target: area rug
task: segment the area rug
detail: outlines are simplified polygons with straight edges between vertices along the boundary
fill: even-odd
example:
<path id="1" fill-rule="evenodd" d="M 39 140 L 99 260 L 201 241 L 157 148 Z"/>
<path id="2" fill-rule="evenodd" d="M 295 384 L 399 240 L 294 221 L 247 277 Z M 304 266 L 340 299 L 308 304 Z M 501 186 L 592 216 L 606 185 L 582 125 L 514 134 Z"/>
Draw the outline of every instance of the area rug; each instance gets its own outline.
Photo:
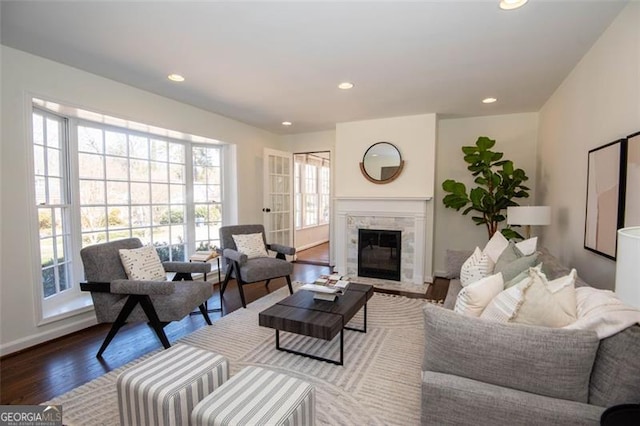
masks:
<path id="1" fill-rule="evenodd" d="M 320 425 L 416 425 L 420 423 L 421 362 L 424 341 L 421 309 L 426 300 L 376 293 L 368 303 L 367 316 L 367 333 L 344 331 L 344 367 L 275 350 L 275 330 L 258 326 L 258 313 L 288 295 L 285 287 L 250 304 L 247 309 L 240 309 L 181 339 L 181 342 L 222 354 L 229 359 L 232 376 L 247 365 L 256 365 L 286 373 L 312 383 L 316 389 L 316 423 Z M 62 404 L 65 425 L 119 425 L 119 420 L 115 382 L 119 373 L 154 354 L 151 353 L 54 399 L 42 404 Z M 339 358 L 339 336 L 331 342 L 281 332 L 281 345 L 333 358 Z M 360 311 L 348 325 L 358 328 L 363 327 L 363 315 Z"/>

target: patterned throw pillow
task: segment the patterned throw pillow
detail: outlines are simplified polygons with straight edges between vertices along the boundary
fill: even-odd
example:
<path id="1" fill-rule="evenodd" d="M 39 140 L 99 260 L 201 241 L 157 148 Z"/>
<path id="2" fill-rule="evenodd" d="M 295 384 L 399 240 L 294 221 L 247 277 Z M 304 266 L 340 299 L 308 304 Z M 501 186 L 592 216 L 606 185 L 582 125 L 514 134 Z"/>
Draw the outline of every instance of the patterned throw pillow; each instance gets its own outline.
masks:
<path id="1" fill-rule="evenodd" d="M 269 256 L 266 250 L 263 238 L 262 233 L 257 233 L 253 234 L 247 234 L 231 235 L 236 245 L 237 251 L 246 255 L 249 259 L 261 257 L 267 257 Z"/>
<path id="2" fill-rule="evenodd" d="M 513 322 L 525 324 L 552 327 L 562 327 L 572 323 L 576 320 L 576 298 L 574 282 L 577 275 L 575 269 L 568 275 L 549 282 L 541 271 L 541 265 L 528 269 L 528 277 L 500 293 L 492 300 L 481 314 L 481 318 L 502 322 Z"/>
<path id="3" fill-rule="evenodd" d="M 476 248 L 473 253 L 464 263 L 460 272 L 460 281 L 462 286 L 465 287 L 470 284 L 492 274 L 494 266 L 493 261 L 477 247 Z"/>
<path id="4" fill-rule="evenodd" d="M 499 273 L 481 279 L 466 286 L 458 294 L 454 310 L 456 312 L 468 316 L 479 317 L 485 308 L 503 289 L 503 282 L 502 275 Z"/>
<path id="5" fill-rule="evenodd" d="M 149 281 L 166 281 L 166 273 L 161 262 L 156 250 L 153 246 L 150 245 L 135 249 L 119 249 L 120 258 L 128 278 L 132 280 Z"/>

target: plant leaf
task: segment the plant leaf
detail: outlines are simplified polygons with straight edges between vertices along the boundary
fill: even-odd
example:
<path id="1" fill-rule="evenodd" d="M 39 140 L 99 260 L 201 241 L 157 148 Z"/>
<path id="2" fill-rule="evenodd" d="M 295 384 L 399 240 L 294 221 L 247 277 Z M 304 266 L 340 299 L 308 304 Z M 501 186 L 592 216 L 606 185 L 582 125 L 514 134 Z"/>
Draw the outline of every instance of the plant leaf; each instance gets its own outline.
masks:
<path id="1" fill-rule="evenodd" d="M 493 140 L 485 136 L 482 136 L 477 139 L 476 144 L 480 151 L 485 151 L 491 148 L 495 145 L 495 140 Z"/>

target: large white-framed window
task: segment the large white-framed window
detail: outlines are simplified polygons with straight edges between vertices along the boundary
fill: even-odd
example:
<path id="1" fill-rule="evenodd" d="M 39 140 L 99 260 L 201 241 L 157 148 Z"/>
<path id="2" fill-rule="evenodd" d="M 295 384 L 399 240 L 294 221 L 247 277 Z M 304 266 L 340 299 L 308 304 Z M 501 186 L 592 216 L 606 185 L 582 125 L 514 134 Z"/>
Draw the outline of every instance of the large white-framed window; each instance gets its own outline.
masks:
<path id="1" fill-rule="evenodd" d="M 192 148 L 193 178 L 193 197 L 195 221 L 195 242 L 196 250 L 209 250 L 220 245 L 219 236 L 219 230 L 222 225 L 223 205 L 222 206 L 223 189 L 222 150 L 217 146 L 197 145 Z"/>
<path id="2" fill-rule="evenodd" d="M 312 154 L 294 154 L 294 186 L 295 220 L 296 229 L 303 229 L 308 227 L 312 227 L 329 223 L 330 209 L 330 165 L 329 160 Z"/>
<path id="3" fill-rule="evenodd" d="M 69 181 L 69 170 L 67 156 L 69 150 L 68 135 L 68 120 L 64 117 L 45 111 L 36 110 L 33 114 L 32 123 L 34 188 L 38 228 L 40 275 L 40 283 L 37 293 L 41 298 L 41 304 L 44 310 L 51 309 L 51 305 L 61 300 L 68 300 L 72 294 L 77 294 L 72 266 L 73 256 L 71 233 L 71 201 Z"/>
<path id="4" fill-rule="evenodd" d="M 77 126 L 79 200 L 81 223 L 82 246 L 137 236 L 141 241 L 155 245 L 162 261 L 185 261 L 187 216 L 186 211 L 186 154 L 187 148 L 185 144 L 144 134 L 82 121 Z"/>
<path id="5" fill-rule="evenodd" d="M 136 236 L 145 244 L 153 244 L 162 260 L 183 261 L 197 249 L 207 249 L 219 244 L 218 231 L 223 221 L 223 207 L 224 145 L 178 139 L 59 114 L 41 108 L 34 100 L 32 115 L 34 195 L 38 227 L 38 241 L 41 278 L 36 284 L 40 289 L 37 302 L 42 308 L 41 322 L 86 306 L 88 295 L 80 292 L 77 283 L 83 278 L 79 250 L 88 245 Z"/>

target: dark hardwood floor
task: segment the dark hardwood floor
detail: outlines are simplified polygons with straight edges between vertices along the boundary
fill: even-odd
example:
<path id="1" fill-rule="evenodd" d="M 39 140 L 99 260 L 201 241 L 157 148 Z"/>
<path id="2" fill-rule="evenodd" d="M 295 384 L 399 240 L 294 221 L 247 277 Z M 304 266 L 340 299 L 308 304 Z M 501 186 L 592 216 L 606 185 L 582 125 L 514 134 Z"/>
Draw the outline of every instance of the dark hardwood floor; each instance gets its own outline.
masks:
<path id="1" fill-rule="evenodd" d="M 25 405 L 38 404 L 68 391 L 127 363 L 149 352 L 162 347 L 154 332 L 145 323 L 135 323 L 124 327 L 119 332 L 104 353 L 101 360 L 95 356 L 111 324 L 100 324 L 80 331 L 4 357 L 0 361 L 0 405 L 15 404 Z M 206 324 L 201 315 L 191 315 L 181 321 L 169 324 L 165 329 L 170 342 L 174 342 L 178 339 L 202 327 Z M 294 263 L 294 271 L 292 279 L 304 282 L 313 282 L 318 275 L 330 273 L 330 268 L 326 266 Z M 262 283 L 251 284 L 244 287 L 247 304 L 287 284 L 284 279 L 272 280 L 268 290 Z M 231 281 L 222 300 L 225 315 L 242 307 L 235 281 Z M 220 307 L 219 288 L 216 284 L 215 294 L 209 301 L 209 308 Z M 222 317 L 219 312 L 209 314 L 213 322 Z M 431 291 L 436 286 L 430 286 Z"/>

